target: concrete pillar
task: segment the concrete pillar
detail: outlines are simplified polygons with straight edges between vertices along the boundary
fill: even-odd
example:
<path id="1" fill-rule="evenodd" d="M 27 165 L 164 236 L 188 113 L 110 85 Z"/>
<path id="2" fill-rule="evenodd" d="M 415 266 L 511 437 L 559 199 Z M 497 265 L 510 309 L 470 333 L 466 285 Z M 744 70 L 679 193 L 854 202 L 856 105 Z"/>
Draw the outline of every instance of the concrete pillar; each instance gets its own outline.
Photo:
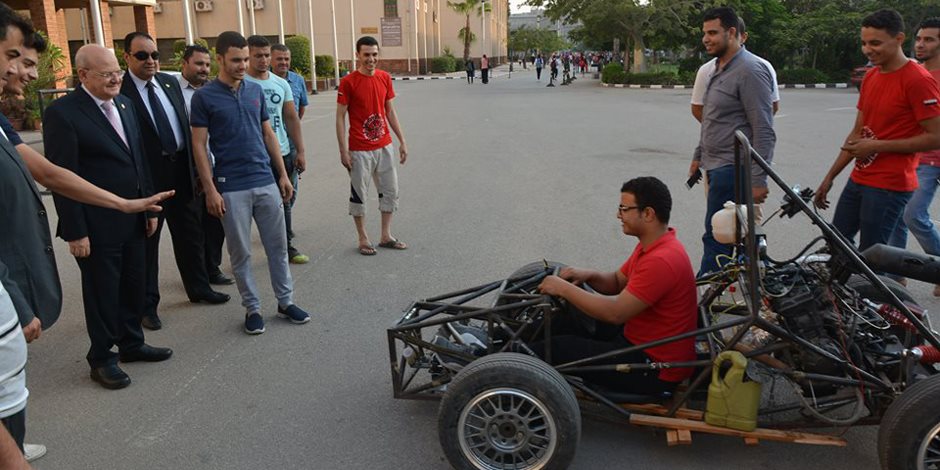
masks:
<path id="1" fill-rule="evenodd" d="M 156 40 L 157 36 L 156 31 L 154 15 L 152 7 L 148 6 L 133 6 L 135 25 L 135 31 L 147 33 Z"/>
<path id="2" fill-rule="evenodd" d="M 72 66 L 69 57 L 69 50 L 65 19 L 64 10 L 55 11 L 55 0 L 35 0 L 29 3 L 30 18 L 36 28 L 46 32 L 49 38 L 50 43 L 60 48 L 63 52 L 66 59 L 57 73 L 56 88 L 64 88 L 66 85 L 66 81 L 72 74 Z"/>

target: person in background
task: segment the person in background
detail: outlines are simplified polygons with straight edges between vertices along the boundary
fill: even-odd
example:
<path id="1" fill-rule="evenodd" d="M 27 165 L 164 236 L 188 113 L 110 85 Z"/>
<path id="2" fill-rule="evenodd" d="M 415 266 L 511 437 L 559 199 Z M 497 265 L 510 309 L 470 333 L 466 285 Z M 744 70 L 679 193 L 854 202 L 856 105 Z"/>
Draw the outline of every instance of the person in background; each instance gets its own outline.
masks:
<path id="1" fill-rule="evenodd" d="M 276 44 L 271 47 L 271 70 L 277 76 L 287 81 L 291 89 L 299 126 L 299 120 L 303 119 L 305 110 L 309 103 L 308 101 L 306 85 L 302 76 L 290 70 L 291 62 L 291 51 L 286 45 Z M 288 242 L 288 258 L 291 263 L 302 264 L 309 262 L 309 256 L 304 254 L 294 247 L 292 241 L 295 237 L 292 227 L 292 219 L 291 214 L 296 201 L 299 185 L 300 165 L 296 164 L 296 159 L 287 158 L 285 162 L 294 190 L 294 194 L 291 200 L 284 208 Z M 290 149 L 289 155 L 298 155 L 297 145 L 294 138 L 289 137 Z M 305 170 L 305 160 L 303 166 Z"/>
<path id="2" fill-rule="evenodd" d="M 853 240 L 859 234 L 858 249 L 862 251 L 875 244 L 888 243 L 900 220 L 907 204 L 918 185 L 918 153 L 940 148 L 940 86 L 930 73 L 903 53 L 905 36 L 903 20 L 897 10 L 881 9 L 864 18 L 861 27 L 862 51 L 875 66 L 864 76 L 858 100 L 856 120 L 837 157 L 817 189 L 814 200 L 817 207 L 825 209 L 830 205 L 827 196 L 834 180 L 846 166 L 853 162 L 853 169 L 837 203 L 832 223 L 846 239 Z"/>
<path id="3" fill-rule="evenodd" d="M 919 162 L 916 170 L 918 185 L 911 198 L 905 207 L 902 217 L 889 240 L 889 245 L 906 249 L 908 230 L 912 233 L 926 254 L 940 257 L 940 235 L 929 214 L 929 209 L 940 182 L 940 149 L 918 153 Z M 923 21 L 917 31 L 915 39 L 915 55 L 929 73 L 940 83 L 940 16 Z M 940 297 L 940 284 L 934 286 L 933 295 Z M 906 280 L 902 278 L 898 280 L 906 285 Z"/>
<path id="4" fill-rule="evenodd" d="M 191 112 L 191 101 L 195 91 L 207 83 L 211 67 L 210 51 L 203 46 L 195 44 L 189 46 L 184 50 L 180 76 L 178 76 L 188 116 Z M 224 231 L 220 219 L 212 216 L 206 211 L 206 206 L 203 202 L 200 208 L 205 236 L 205 262 L 210 284 L 215 285 L 229 285 L 234 284 L 235 280 L 221 272 L 222 252 L 224 240 Z M 214 167 L 214 158 L 209 151 L 210 164 Z M 198 184 L 199 193 L 203 192 L 200 184 Z"/>

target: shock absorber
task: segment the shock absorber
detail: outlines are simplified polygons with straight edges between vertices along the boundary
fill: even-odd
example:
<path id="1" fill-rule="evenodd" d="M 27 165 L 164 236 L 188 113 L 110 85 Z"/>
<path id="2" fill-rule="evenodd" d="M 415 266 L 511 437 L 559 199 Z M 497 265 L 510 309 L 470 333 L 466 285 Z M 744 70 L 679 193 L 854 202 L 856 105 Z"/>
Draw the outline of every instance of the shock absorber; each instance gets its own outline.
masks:
<path id="1" fill-rule="evenodd" d="M 900 327 L 911 332 L 917 332 L 917 330 L 913 323 L 906 317 L 902 314 L 900 310 L 889 304 L 885 303 L 880 306 L 877 311 L 883 318 L 893 325 Z M 923 309 L 909 304 L 905 304 L 918 319 L 922 319 L 924 314 Z"/>
<path id="2" fill-rule="evenodd" d="M 917 346 L 911 349 L 911 352 L 916 358 L 917 356 L 920 363 L 926 365 L 934 364 L 940 362 L 940 351 L 934 345 L 923 345 L 921 346 Z"/>

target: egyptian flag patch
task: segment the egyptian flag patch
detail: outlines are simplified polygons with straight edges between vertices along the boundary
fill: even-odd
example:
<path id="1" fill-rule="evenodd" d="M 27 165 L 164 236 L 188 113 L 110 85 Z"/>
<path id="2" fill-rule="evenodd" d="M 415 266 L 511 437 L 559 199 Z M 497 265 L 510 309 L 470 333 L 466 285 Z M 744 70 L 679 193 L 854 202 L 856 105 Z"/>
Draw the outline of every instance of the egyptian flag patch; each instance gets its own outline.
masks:
<path id="1" fill-rule="evenodd" d="M 923 103 L 926 106 L 937 106 L 938 104 L 938 99 L 935 98 L 933 99 L 924 100 Z"/>

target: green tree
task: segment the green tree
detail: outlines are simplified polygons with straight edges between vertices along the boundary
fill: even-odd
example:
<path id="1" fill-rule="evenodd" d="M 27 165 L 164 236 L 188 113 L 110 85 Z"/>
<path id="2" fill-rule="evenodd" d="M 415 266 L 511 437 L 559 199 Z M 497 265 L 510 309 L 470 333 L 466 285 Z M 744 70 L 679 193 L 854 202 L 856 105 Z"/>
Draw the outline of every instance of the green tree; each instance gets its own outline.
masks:
<path id="1" fill-rule="evenodd" d="M 300 74 L 306 76 L 310 76 L 310 56 L 311 44 L 308 37 L 301 35 L 296 35 L 286 39 L 285 44 L 291 52 L 291 63 L 294 70 Z"/>
<path id="2" fill-rule="evenodd" d="M 448 0 L 446 5 L 459 14 L 465 15 L 466 22 L 465 27 L 460 29 L 458 33 L 458 38 L 463 42 L 464 46 L 463 61 L 466 62 L 470 56 L 470 47 L 476 36 L 471 29 L 471 15 L 475 12 L 477 16 L 481 16 L 484 8 L 487 12 L 491 11 L 491 7 L 489 3 L 483 3 L 484 0 L 465 0 L 461 2 L 457 2 Z"/>
<path id="3" fill-rule="evenodd" d="M 544 52 L 549 52 L 568 49 L 570 45 L 553 30 L 528 28 L 524 26 L 511 31 L 509 38 L 509 48 L 515 51 L 524 53 L 529 51 Z"/>

